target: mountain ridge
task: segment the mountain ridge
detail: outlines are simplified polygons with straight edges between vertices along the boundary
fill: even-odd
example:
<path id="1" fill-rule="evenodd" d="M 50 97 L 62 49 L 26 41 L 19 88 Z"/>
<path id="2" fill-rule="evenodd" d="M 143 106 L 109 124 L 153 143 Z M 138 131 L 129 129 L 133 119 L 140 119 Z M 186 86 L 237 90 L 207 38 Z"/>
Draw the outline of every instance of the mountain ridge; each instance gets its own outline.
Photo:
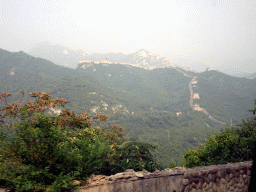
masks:
<path id="1" fill-rule="evenodd" d="M 133 138 L 157 145 L 159 149 L 156 153 L 158 161 L 167 166 L 171 158 L 180 163 L 183 153 L 188 149 L 195 149 L 207 136 L 207 134 L 212 134 L 213 128 L 217 133 L 223 126 L 219 123 L 212 121 L 208 116 L 201 112 L 192 109 L 189 104 L 191 94 L 189 87 L 192 77 L 187 76 L 177 70 L 184 70 L 179 68 L 156 68 L 152 70 L 146 70 L 142 68 L 119 64 L 113 65 L 93 63 L 85 69 L 81 68 L 83 64 L 78 64 L 77 69 L 71 69 L 67 67 L 57 65 L 52 62 L 45 59 L 33 57 L 23 52 L 10 52 L 0 49 L 0 91 L 9 92 L 14 96 L 13 100 L 18 102 L 20 98 L 16 95 L 20 89 L 24 89 L 26 94 L 24 97 L 25 103 L 29 98 L 26 93 L 35 92 L 45 92 L 50 94 L 54 98 L 65 98 L 69 103 L 65 106 L 79 115 L 83 112 L 87 112 L 93 116 L 98 113 L 105 112 L 109 118 L 109 122 L 106 126 L 113 123 L 121 125 L 126 128 L 125 132 L 129 138 Z M 213 116 L 222 121 L 227 122 L 232 118 L 233 123 L 237 124 L 244 118 L 248 117 L 248 110 L 254 102 L 255 90 L 255 80 L 234 77 L 213 70 L 200 73 L 185 71 L 187 75 L 198 77 L 198 81 L 193 88 L 194 93 L 198 93 L 200 97 L 196 102 Z M 166 137 L 166 131 L 170 131 L 170 137 Z M 169 150 L 173 148 L 177 151 Z"/>
<path id="2" fill-rule="evenodd" d="M 140 50 L 134 53 L 127 54 L 119 53 L 107 53 L 103 54 L 99 53 L 88 54 L 81 50 L 72 50 L 67 48 L 60 45 L 52 45 L 48 42 L 44 42 L 31 49 L 28 53 L 29 54 L 36 57 L 41 57 L 51 61 L 59 65 L 65 66 L 67 67 L 76 68 L 79 61 L 83 60 L 98 61 L 103 59 L 101 58 L 106 58 L 112 62 L 129 63 L 138 65 L 138 66 L 150 68 L 168 65 L 174 66 L 170 59 L 163 57 L 158 56 L 144 49 L 140 49 Z"/>

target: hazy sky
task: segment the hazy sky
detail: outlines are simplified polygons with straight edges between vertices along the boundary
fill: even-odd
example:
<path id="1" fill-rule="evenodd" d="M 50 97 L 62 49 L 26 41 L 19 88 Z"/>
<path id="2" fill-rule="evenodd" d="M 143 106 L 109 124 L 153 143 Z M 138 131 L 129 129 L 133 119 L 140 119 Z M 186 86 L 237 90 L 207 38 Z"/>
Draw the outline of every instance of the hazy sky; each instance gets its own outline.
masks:
<path id="1" fill-rule="evenodd" d="M 140 49 L 145 49 L 153 53 L 168 57 L 174 60 L 181 57 L 192 59 L 206 64 L 210 66 L 221 66 L 241 65 L 247 62 L 253 62 L 256 58 L 256 0 L 167 0 L 149 1 L 131 0 L 127 1 L 117 0 L 98 1 L 98 0 L 24 0 L 0 0 L 0 48 L 6 49 L 10 51 L 16 51 L 22 47 L 24 42 L 28 47 L 37 42 L 43 41 L 47 41 L 52 44 L 59 44 L 71 49 L 82 49 L 89 53 L 98 52 L 104 53 L 109 52 L 117 52 L 130 53 L 138 51 Z"/>

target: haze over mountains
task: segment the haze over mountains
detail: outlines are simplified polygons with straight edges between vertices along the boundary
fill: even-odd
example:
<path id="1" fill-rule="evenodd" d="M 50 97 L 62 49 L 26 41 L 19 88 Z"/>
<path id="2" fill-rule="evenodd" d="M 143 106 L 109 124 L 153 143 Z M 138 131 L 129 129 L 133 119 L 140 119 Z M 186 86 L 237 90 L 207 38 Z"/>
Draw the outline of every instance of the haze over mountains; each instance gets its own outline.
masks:
<path id="1" fill-rule="evenodd" d="M 28 51 L 26 52 L 32 56 L 44 58 L 53 62 L 57 64 L 75 69 L 77 67 L 77 63 L 82 60 L 101 61 L 104 56 L 108 61 L 113 62 L 118 62 L 135 64 L 139 66 L 147 68 L 158 67 L 166 65 L 183 67 L 183 69 L 190 70 L 196 72 L 203 72 L 209 65 L 188 59 L 184 58 L 178 58 L 174 59 L 166 57 L 161 57 L 148 51 L 144 49 L 138 50 L 137 52 L 129 54 L 117 53 L 97 53 L 89 54 L 82 50 L 72 50 L 60 45 L 52 45 L 46 42 L 39 43 Z M 255 78 L 256 68 L 256 59 L 248 59 L 246 63 L 240 64 L 239 63 L 229 68 L 225 68 L 221 66 L 216 67 L 215 69 L 228 74 L 240 77 Z"/>
<path id="2" fill-rule="evenodd" d="M 249 109 L 253 106 L 256 95 L 256 79 L 233 77 L 215 70 L 207 71 L 200 73 L 188 71 L 171 64 L 161 68 L 167 60 L 156 56 L 144 50 L 129 55 L 114 53 L 111 60 L 111 55 L 92 54 L 91 60 L 101 61 L 102 56 L 109 56 L 108 60 L 117 62 L 137 62 L 139 68 L 131 65 L 88 62 L 80 63 L 78 61 L 91 56 L 81 51 L 74 51 L 58 46 L 46 49 L 40 48 L 41 54 L 58 56 L 50 58 L 62 63 L 59 59 L 64 57 L 63 61 L 76 62 L 76 68 L 74 69 L 58 65 L 48 60 L 32 56 L 23 52 L 9 52 L 0 48 L 0 92 L 9 92 L 14 96 L 11 101 L 19 101 L 18 93 L 21 88 L 25 90 L 24 104 L 30 98 L 26 95 L 31 92 L 46 92 L 51 94 L 53 98 L 64 98 L 69 102 L 66 107 L 74 111 L 79 115 L 83 112 L 87 112 L 92 115 L 103 112 L 109 116 L 110 122 L 120 124 L 126 128 L 125 132 L 129 137 L 155 144 L 159 147 L 156 153 L 158 161 L 167 167 L 170 159 L 181 162 L 181 157 L 187 149 L 195 149 L 214 129 L 217 133 L 223 125 L 214 121 L 201 111 L 191 108 L 189 103 L 191 95 L 189 84 L 193 77 L 197 77 L 197 82 L 193 83 L 194 99 L 194 103 L 200 105 L 215 118 L 223 122 L 237 124 L 243 119 L 251 116 Z M 157 68 L 150 70 L 146 70 L 153 66 Z"/>
<path id="3" fill-rule="evenodd" d="M 46 42 L 38 45 L 32 49 L 27 53 L 33 56 L 47 59 L 59 65 L 60 65 L 72 68 L 76 68 L 79 61 L 84 60 L 97 61 L 101 61 L 104 56 L 108 61 L 113 62 L 118 62 L 135 64 L 139 66 L 147 68 L 154 67 L 158 67 L 162 66 L 167 65 L 173 66 L 173 63 L 169 59 L 155 55 L 143 49 L 140 50 L 135 53 L 130 54 L 116 53 L 108 53 L 104 54 L 96 53 L 90 55 L 85 52 L 81 50 L 71 50 L 62 46 L 58 45 L 51 45 Z"/>

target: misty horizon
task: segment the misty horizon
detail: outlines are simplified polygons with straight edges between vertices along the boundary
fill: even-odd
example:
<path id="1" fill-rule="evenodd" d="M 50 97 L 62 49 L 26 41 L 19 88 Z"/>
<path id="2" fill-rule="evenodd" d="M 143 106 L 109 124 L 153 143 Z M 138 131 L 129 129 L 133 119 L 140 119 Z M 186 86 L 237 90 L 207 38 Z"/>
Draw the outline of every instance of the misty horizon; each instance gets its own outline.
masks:
<path id="1" fill-rule="evenodd" d="M 233 1 L 229 0 L 224 2 L 217 0 L 199 1 L 161 1 L 154 3 L 143 1 L 136 3 L 132 1 L 123 4 L 117 1 L 104 2 L 100 1 L 95 1 L 90 3 L 79 1 L 74 2 L 66 1 L 34 1 L 30 0 L 25 2 L 7 1 L 0 2 L 0 33 L 1 35 L 0 48 L 10 51 L 21 51 L 29 52 L 30 49 L 43 42 L 48 42 L 52 45 L 59 45 L 67 48 L 71 50 L 82 50 L 89 54 L 98 53 L 106 54 L 109 53 L 117 53 L 130 54 L 142 49 L 146 50 L 161 57 L 166 57 L 178 65 L 186 66 L 192 68 L 201 68 L 212 67 L 217 70 L 228 72 L 228 71 L 239 72 L 250 72 L 255 71 L 256 55 L 256 12 L 254 11 L 256 7 L 256 2 L 250 0 L 242 2 L 237 0 Z"/>

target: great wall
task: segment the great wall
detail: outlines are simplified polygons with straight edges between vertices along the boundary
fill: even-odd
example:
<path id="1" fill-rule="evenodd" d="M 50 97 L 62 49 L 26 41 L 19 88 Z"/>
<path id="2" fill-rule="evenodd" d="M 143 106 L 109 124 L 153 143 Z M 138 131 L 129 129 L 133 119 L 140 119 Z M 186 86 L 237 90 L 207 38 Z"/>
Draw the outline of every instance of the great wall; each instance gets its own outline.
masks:
<path id="1" fill-rule="evenodd" d="M 183 71 L 177 68 L 175 69 L 177 70 L 185 75 L 185 76 L 192 77 L 192 78 L 189 84 L 190 94 L 190 107 L 194 109 L 194 110 L 201 111 L 205 114 L 212 120 L 219 123 L 223 124 L 227 124 L 226 123 L 216 119 L 217 118 L 215 118 L 208 112 L 198 104 L 194 104 L 194 99 L 200 99 L 199 94 L 200 93 L 194 93 L 193 90 L 193 85 L 196 85 L 198 81 L 197 80 L 198 77 L 196 76 L 191 76 L 186 73 Z M 207 68 L 208 71 L 212 69 L 211 68 Z"/>
<path id="2" fill-rule="evenodd" d="M 109 176 L 99 175 L 91 176 L 87 183 L 82 184 L 78 182 L 81 187 L 79 192 L 206 192 L 228 192 L 232 191 L 241 192 L 247 192 L 249 186 L 252 168 L 252 161 L 247 161 L 243 162 L 240 162 L 216 165 L 189 168 L 185 167 L 178 167 L 171 169 L 166 169 L 162 171 L 157 170 L 151 173 L 146 171 L 135 172 L 134 170 L 127 170 L 124 172 Z"/>
<path id="3" fill-rule="evenodd" d="M 161 171 L 157 170 L 153 172 L 142 171 L 136 172 L 130 168 L 124 172 L 109 176 L 101 175 L 91 175 L 89 179 L 85 182 L 75 181 L 72 182 L 76 183 L 79 188 L 78 192 L 207 192 L 248 192 L 251 176 L 253 161 L 246 161 L 242 162 L 205 166 L 191 168 L 183 167 L 178 167 L 171 169 L 168 168 Z M 0 192 L 5 192 L 9 190 L 1 188 Z"/>
<path id="4" fill-rule="evenodd" d="M 102 61 L 97 61 L 83 60 L 79 61 L 79 64 L 83 64 L 81 67 L 85 69 L 86 68 L 92 66 L 92 63 L 96 63 L 97 64 L 101 63 L 105 65 L 108 64 L 123 64 L 127 66 L 131 66 L 143 68 L 147 70 L 152 70 L 158 68 L 174 68 L 181 73 L 188 77 L 192 77 L 192 78 L 189 84 L 190 94 L 190 107 L 194 110 L 198 111 L 202 111 L 205 114 L 212 120 L 219 123 L 224 124 L 222 125 L 227 124 L 215 118 L 208 112 L 198 104 L 194 103 L 194 99 L 200 99 L 199 93 L 194 93 L 193 90 L 193 85 L 196 85 L 198 81 L 197 80 L 198 77 L 189 75 L 185 72 L 174 66 L 166 65 L 158 67 L 152 67 L 148 68 L 140 66 L 137 64 L 126 63 L 118 62 L 113 62 L 109 61 L 104 57 L 103 56 Z M 206 68 L 206 70 L 207 71 L 213 70 L 211 69 L 213 68 L 210 67 Z M 181 112 L 176 112 L 177 116 L 183 113 Z"/>
<path id="5" fill-rule="evenodd" d="M 92 66 L 92 63 L 99 64 L 107 65 L 108 64 L 122 64 L 127 66 L 128 67 L 132 67 L 130 66 L 142 68 L 148 70 L 152 70 L 158 68 L 172 68 L 175 66 L 171 65 L 165 65 L 157 67 L 149 66 L 150 67 L 145 67 L 141 66 L 138 64 L 127 63 L 121 62 L 113 62 L 109 61 L 104 57 L 103 56 L 102 61 L 98 61 L 84 60 L 79 61 L 79 65 L 80 64 L 84 63 L 83 64 L 81 67 L 85 69 L 86 68 Z"/>

